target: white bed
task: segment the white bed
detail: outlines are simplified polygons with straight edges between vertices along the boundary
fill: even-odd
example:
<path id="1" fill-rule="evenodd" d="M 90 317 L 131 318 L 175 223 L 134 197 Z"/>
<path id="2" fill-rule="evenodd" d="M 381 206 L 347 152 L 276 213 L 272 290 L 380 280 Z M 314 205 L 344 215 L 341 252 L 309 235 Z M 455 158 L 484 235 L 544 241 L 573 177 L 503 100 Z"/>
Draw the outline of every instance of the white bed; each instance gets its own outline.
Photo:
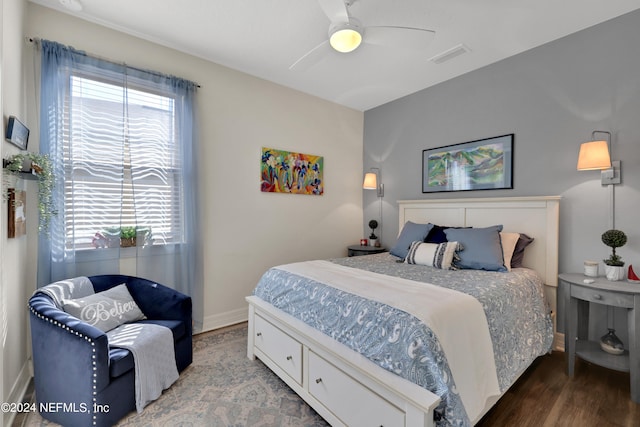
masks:
<path id="1" fill-rule="evenodd" d="M 381 425 L 434 426 L 434 410 L 440 402 L 440 398 L 427 390 L 382 368 L 356 352 L 312 327 L 255 296 L 247 297 L 249 304 L 248 358 L 258 357 L 324 418 L 332 425 Z M 536 271 L 545 283 L 545 294 L 555 314 L 557 276 L 559 196 L 546 197 L 416 200 L 399 202 L 399 229 L 407 222 L 444 224 L 449 226 L 480 227 L 502 224 L 505 231 L 524 233 L 535 238 L 534 243 L 525 251 L 524 266 Z M 501 396 L 496 396 L 470 421 L 477 422 Z M 556 336 L 554 342 L 561 342 Z"/>

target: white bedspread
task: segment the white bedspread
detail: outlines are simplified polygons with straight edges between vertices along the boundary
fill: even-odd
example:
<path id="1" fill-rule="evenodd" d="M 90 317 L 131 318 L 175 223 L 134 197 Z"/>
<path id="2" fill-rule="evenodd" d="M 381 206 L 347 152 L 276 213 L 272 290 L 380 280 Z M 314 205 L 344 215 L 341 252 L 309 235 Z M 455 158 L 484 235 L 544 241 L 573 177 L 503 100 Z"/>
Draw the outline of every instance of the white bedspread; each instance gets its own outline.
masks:
<path id="1" fill-rule="evenodd" d="M 468 416 L 472 420 L 476 419 L 482 412 L 488 399 L 500 394 L 492 344 L 485 314 L 481 304 L 473 297 L 460 292 L 432 285 L 342 266 L 326 261 L 318 260 L 282 265 L 277 268 L 329 285 L 338 289 L 394 307 L 409 313 L 424 322 L 436 335 L 444 351 L 458 391 Z"/>

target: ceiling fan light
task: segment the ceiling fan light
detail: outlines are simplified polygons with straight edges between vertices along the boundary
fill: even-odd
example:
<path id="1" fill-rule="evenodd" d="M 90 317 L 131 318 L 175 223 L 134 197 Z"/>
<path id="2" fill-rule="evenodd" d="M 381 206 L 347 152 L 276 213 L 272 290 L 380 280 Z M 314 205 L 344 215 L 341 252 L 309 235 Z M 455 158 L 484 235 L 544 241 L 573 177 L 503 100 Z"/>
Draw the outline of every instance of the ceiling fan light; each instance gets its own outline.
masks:
<path id="1" fill-rule="evenodd" d="M 332 48 L 341 53 L 348 53 L 358 48 L 362 41 L 362 35 L 356 26 L 349 24 L 345 24 L 334 28 L 331 32 L 329 41 Z"/>

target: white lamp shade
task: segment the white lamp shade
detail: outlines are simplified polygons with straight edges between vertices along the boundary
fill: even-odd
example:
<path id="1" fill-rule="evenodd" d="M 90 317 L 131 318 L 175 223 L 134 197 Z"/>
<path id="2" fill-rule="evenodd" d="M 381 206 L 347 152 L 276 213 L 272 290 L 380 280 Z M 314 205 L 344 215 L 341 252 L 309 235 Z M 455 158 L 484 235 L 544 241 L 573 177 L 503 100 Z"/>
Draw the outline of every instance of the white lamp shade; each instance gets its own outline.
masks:
<path id="1" fill-rule="evenodd" d="M 364 180 L 363 187 L 363 189 L 372 190 L 377 190 L 377 177 L 375 173 L 366 173 Z"/>
<path id="2" fill-rule="evenodd" d="M 580 147 L 577 170 L 602 170 L 611 168 L 611 161 L 607 141 L 592 141 L 590 142 L 582 143 Z"/>

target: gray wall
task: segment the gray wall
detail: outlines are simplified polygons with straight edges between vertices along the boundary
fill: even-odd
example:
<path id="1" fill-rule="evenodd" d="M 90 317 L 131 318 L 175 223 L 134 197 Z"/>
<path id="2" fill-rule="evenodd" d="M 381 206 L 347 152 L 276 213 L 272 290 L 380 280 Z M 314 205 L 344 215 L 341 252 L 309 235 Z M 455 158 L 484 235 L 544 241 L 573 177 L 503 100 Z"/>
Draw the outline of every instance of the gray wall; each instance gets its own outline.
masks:
<path id="1" fill-rule="evenodd" d="M 385 190 L 381 208 L 374 192 L 364 191 L 364 236 L 370 232 L 366 225 L 371 218 L 379 219 L 382 211 L 382 243 L 388 247 L 394 243 L 398 230 L 397 200 L 406 199 L 561 195 L 560 232 L 560 272 L 581 271 L 584 259 L 603 260 L 611 250 L 600 242 L 600 236 L 609 226 L 609 188 L 601 186 L 599 171 L 575 171 L 580 143 L 590 140 L 593 129 L 612 131 L 613 158 L 622 160 L 622 184 L 615 187 L 616 227 L 628 234 L 628 244 L 618 250 L 627 264 L 634 264 L 635 272 L 640 272 L 640 66 L 640 12 L 636 11 L 537 48 L 365 112 L 364 139 L 364 170 L 380 167 Z M 514 166 L 514 189 L 423 194 L 421 187 L 422 150 L 500 135 L 515 133 Z"/>

